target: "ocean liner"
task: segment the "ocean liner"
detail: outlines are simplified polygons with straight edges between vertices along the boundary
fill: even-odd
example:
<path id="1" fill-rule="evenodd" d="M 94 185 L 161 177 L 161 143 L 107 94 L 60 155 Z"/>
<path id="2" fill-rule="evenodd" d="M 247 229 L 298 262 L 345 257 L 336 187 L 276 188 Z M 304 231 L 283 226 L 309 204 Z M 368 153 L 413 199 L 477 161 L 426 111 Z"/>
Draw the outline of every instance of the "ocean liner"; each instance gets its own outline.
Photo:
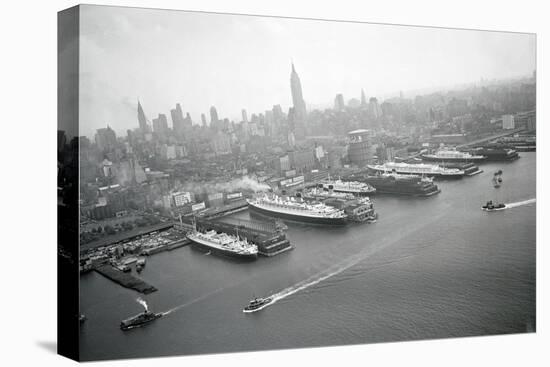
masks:
<path id="1" fill-rule="evenodd" d="M 343 211 L 321 203 L 310 203 L 304 202 L 301 198 L 285 197 L 278 196 L 274 194 L 270 195 L 264 194 L 253 199 L 247 199 L 248 203 L 249 209 L 254 212 L 272 217 L 277 217 L 294 221 L 319 224 L 336 225 L 343 225 L 347 223 L 347 216 Z"/>
<path id="2" fill-rule="evenodd" d="M 499 148 L 490 145 L 474 148 L 470 153 L 475 154 L 487 156 L 487 161 L 512 161 L 520 158 L 519 153 L 518 155 L 517 150 L 513 149 L 505 148 Z"/>
<path id="3" fill-rule="evenodd" d="M 384 173 L 387 172 L 392 172 L 400 174 L 410 174 L 445 179 L 456 179 L 464 177 L 465 172 L 462 170 L 454 168 L 445 168 L 438 165 L 422 164 L 411 164 L 405 163 L 387 162 L 387 163 L 376 165 L 369 165 L 367 166 L 371 171 Z"/>
<path id="4" fill-rule="evenodd" d="M 345 193 L 349 193 L 354 195 L 363 196 L 372 194 L 377 190 L 370 185 L 366 183 L 354 181 L 343 181 L 339 179 L 337 180 L 333 180 L 329 178 L 321 182 L 322 187 L 325 189 L 331 190 L 335 192 Z"/>
<path id="5" fill-rule="evenodd" d="M 481 162 L 487 159 L 487 156 L 481 155 L 474 155 L 467 152 L 458 151 L 454 149 L 441 149 L 432 154 L 421 154 L 422 159 L 426 161 L 445 162 L 461 162 L 466 163 L 477 162 Z"/>
<path id="6" fill-rule="evenodd" d="M 353 200 L 357 200 L 360 204 L 366 203 L 370 203 L 369 197 L 363 196 L 358 197 L 351 193 L 339 192 L 334 191 L 330 189 L 325 188 L 323 184 L 319 184 L 317 187 L 313 187 L 306 189 L 299 195 L 307 200 L 321 200 L 332 199 Z M 373 187 L 370 184 L 369 187 Z"/>
<path id="7" fill-rule="evenodd" d="M 187 238 L 193 242 L 195 246 L 208 251 L 211 251 L 216 254 L 232 257 L 248 259 L 252 260 L 257 258 L 258 250 L 257 246 L 248 242 L 246 239 L 242 240 L 238 236 L 234 236 L 224 233 L 218 233 L 213 230 L 211 230 L 205 233 L 195 230 L 188 233 Z"/>
<path id="8" fill-rule="evenodd" d="M 380 173 L 373 175 L 369 175 L 365 173 L 358 173 L 350 176 L 352 179 L 367 183 L 376 188 L 378 194 L 389 194 L 413 196 L 426 197 L 434 195 L 441 192 L 437 185 L 433 183 L 433 179 L 428 177 L 424 177 L 417 175 L 405 175 L 393 173 Z"/>

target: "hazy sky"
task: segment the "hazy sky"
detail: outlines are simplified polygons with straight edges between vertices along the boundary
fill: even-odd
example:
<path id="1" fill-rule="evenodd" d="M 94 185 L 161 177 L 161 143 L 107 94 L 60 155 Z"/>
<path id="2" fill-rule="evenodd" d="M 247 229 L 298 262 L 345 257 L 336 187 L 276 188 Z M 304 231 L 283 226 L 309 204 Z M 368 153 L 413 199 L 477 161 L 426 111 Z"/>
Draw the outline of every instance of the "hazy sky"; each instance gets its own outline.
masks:
<path id="1" fill-rule="evenodd" d="M 195 123 L 200 122 L 200 114 L 205 112 L 209 121 L 209 107 L 215 105 L 220 116 L 240 121 L 241 109 L 246 108 L 249 115 L 271 109 L 274 104 L 281 104 L 285 111 L 291 105 L 290 82 L 290 63 L 292 59 L 301 79 L 305 101 L 308 106 L 331 104 L 336 93 L 343 93 L 345 100 L 360 97 L 360 89 L 364 88 L 366 95 L 380 97 L 394 92 L 476 81 L 482 78 L 506 78 L 530 74 L 535 68 L 535 35 L 524 34 L 459 30 L 245 16 L 115 7 L 81 6 L 80 104 L 81 134 L 92 136 L 95 129 L 109 125 L 119 133 L 138 126 L 136 108 L 138 97 L 150 121 L 160 113 L 166 114 L 171 125 L 170 110 L 179 102 Z"/>

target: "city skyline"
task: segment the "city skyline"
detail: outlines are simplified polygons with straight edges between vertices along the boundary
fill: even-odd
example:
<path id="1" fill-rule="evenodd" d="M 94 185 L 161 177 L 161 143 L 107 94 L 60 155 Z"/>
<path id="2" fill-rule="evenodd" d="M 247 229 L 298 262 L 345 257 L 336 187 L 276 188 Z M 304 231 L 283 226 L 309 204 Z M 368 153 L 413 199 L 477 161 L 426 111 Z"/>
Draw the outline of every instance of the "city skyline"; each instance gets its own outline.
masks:
<path id="1" fill-rule="evenodd" d="M 260 113 L 280 103 L 286 113 L 293 104 L 289 81 L 292 62 L 300 76 L 307 109 L 320 106 L 330 107 L 336 94 L 343 94 L 346 103 L 351 98 L 361 98 L 362 89 L 368 98 L 376 97 L 381 101 L 387 94 L 408 91 L 475 82 L 481 79 L 502 79 L 531 74 L 535 67 L 535 37 L 531 34 L 490 32 L 338 22 L 336 29 L 332 22 L 187 12 L 151 12 L 147 9 L 115 8 L 108 10 L 84 6 L 81 49 L 81 135 L 94 136 L 96 129 L 110 125 L 118 134 L 137 127 L 136 108 L 138 98 L 150 122 L 158 113 L 168 115 L 177 103 L 181 104 L 184 114 L 189 112 L 194 124 L 201 124 L 201 115 L 215 106 L 220 117 L 240 121 L 243 108 L 250 113 Z M 172 49 L 158 48 L 164 44 L 172 45 Z M 403 62 L 403 56 L 411 61 Z"/>

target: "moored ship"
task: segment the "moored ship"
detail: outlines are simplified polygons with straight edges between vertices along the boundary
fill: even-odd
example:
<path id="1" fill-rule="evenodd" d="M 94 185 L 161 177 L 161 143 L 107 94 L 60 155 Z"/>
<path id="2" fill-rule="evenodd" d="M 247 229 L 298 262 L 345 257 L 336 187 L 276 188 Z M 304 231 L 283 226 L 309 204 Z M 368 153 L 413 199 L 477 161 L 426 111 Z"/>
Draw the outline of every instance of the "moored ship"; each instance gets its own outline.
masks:
<path id="1" fill-rule="evenodd" d="M 485 161 L 488 157 L 480 154 L 472 154 L 468 152 L 464 152 L 453 149 L 444 148 L 438 150 L 434 153 L 430 154 L 421 154 L 422 159 L 426 161 L 443 162 L 460 162 L 464 163 L 479 162 Z"/>
<path id="2" fill-rule="evenodd" d="M 343 225 L 347 223 L 347 216 L 343 211 L 327 205 L 323 203 L 308 203 L 299 198 L 287 197 L 283 197 L 273 194 L 264 194 L 253 199 L 247 199 L 250 210 L 260 214 L 272 217 L 277 217 L 294 221 L 318 224 L 337 225 Z"/>
<path id="3" fill-rule="evenodd" d="M 258 254 L 258 250 L 257 246 L 249 242 L 245 239 L 241 239 L 237 236 L 230 235 L 226 233 L 218 233 L 213 230 L 208 231 L 205 233 L 195 230 L 187 234 L 187 238 L 192 241 L 195 246 L 208 251 L 221 255 L 226 256 L 253 260 L 257 258 Z"/>
<path id="4" fill-rule="evenodd" d="M 478 154 L 482 155 L 487 156 L 487 161 L 513 161 L 520 158 L 520 157 L 516 149 L 502 148 L 494 147 L 488 144 L 487 146 L 475 148 L 470 151 L 473 154 Z"/>
<path id="5" fill-rule="evenodd" d="M 422 163 L 418 164 L 401 163 L 393 162 L 387 162 L 383 164 L 373 165 L 367 166 L 371 171 L 384 173 L 387 172 L 392 172 L 400 174 L 410 174 L 431 177 L 442 179 L 458 179 L 463 177 L 465 173 L 463 170 L 452 168 L 447 168 L 436 165 L 426 164 Z"/>
<path id="6" fill-rule="evenodd" d="M 337 192 L 329 188 L 324 188 L 324 184 L 319 184 L 318 186 L 306 189 L 299 195 L 308 200 L 323 200 L 330 199 L 353 200 L 358 200 L 359 203 L 369 203 L 370 201 L 368 197 L 364 196 L 356 197 L 353 193 Z"/>
<path id="7" fill-rule="evenodd" d="M 437 185 L 433 183 L 433 179 L 416 175 L 405 175 L 394 173 L 379 173 L 374 175 L 370 175 L 366 173 L 359 173 L 351 175 L 353 179 L 368 183 L 376 188 L 378 194 L 389 194 L 413 196 L 426 197 L 434 195 L 441 192 Z"/>
<path id="8" fill-rule="evenodd" d="M 368 184 L 363 182 L 353 181 L 342 181 L 341 179 L 333 180 L 329 177 L 327 180 L 321 181 L 320 185 L 321 184 L 324 189 L 331 190 L 335 192 L 348 193 L 359 196 L 364 196 L 369 195 L 375 193 L 376 189 L 372 186 Z"/>

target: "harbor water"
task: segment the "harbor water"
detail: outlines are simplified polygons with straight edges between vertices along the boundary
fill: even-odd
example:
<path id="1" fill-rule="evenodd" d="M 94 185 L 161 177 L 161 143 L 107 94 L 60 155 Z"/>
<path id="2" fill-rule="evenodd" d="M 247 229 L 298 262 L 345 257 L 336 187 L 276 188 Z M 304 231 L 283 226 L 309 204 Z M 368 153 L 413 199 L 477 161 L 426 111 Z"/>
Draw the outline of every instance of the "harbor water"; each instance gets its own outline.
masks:
<path id="1" fill-rule="evenodd" d="M 93 272 L 81 276 L 81 311 L 88 319 L 81 327 L 81 356 L 82 360 L 165 356 L 177 354 L 213 353 L 367 343 L 529 332 L 535 331 L 535 292 L 536 220 L 535 153 L 522 153 L 518 161 L 482 164 L 483 173 L 460 180 L 437 182 L 443 192 L 430 198 L 379 196 L 372 197 L 379 218 L 376 223 L 351 225 L 339 228 L 288 223 L 287 235 L 294 247 L 292 251 L 270 258 L 261 257 L 256 262 L 242 262 L 207 254 L 185 247 L 151 256 L 140 277 L 159 289 L 146 296 L 124 288 Z M 153 312 L 166 312 L 165 316 L 143 327 L 126 332 L 119 330 L 120 321 L 141 312 L 143 307 L 135 300 L 139 297 L 145 299 Z M 241 311 L 253 296 L 263 297 L 273 295 L 277 302 L 256 313 L 246 314 Z M 513 204 L 508 209 L 497 212 L 486 212 L 479 209 L 488 200 Z M 495 171 L 503 170 L 503 185 L 494 189 L 491 180 Z M 247 218 L 250 214 L 246 211 L 233 216 Z"/>

